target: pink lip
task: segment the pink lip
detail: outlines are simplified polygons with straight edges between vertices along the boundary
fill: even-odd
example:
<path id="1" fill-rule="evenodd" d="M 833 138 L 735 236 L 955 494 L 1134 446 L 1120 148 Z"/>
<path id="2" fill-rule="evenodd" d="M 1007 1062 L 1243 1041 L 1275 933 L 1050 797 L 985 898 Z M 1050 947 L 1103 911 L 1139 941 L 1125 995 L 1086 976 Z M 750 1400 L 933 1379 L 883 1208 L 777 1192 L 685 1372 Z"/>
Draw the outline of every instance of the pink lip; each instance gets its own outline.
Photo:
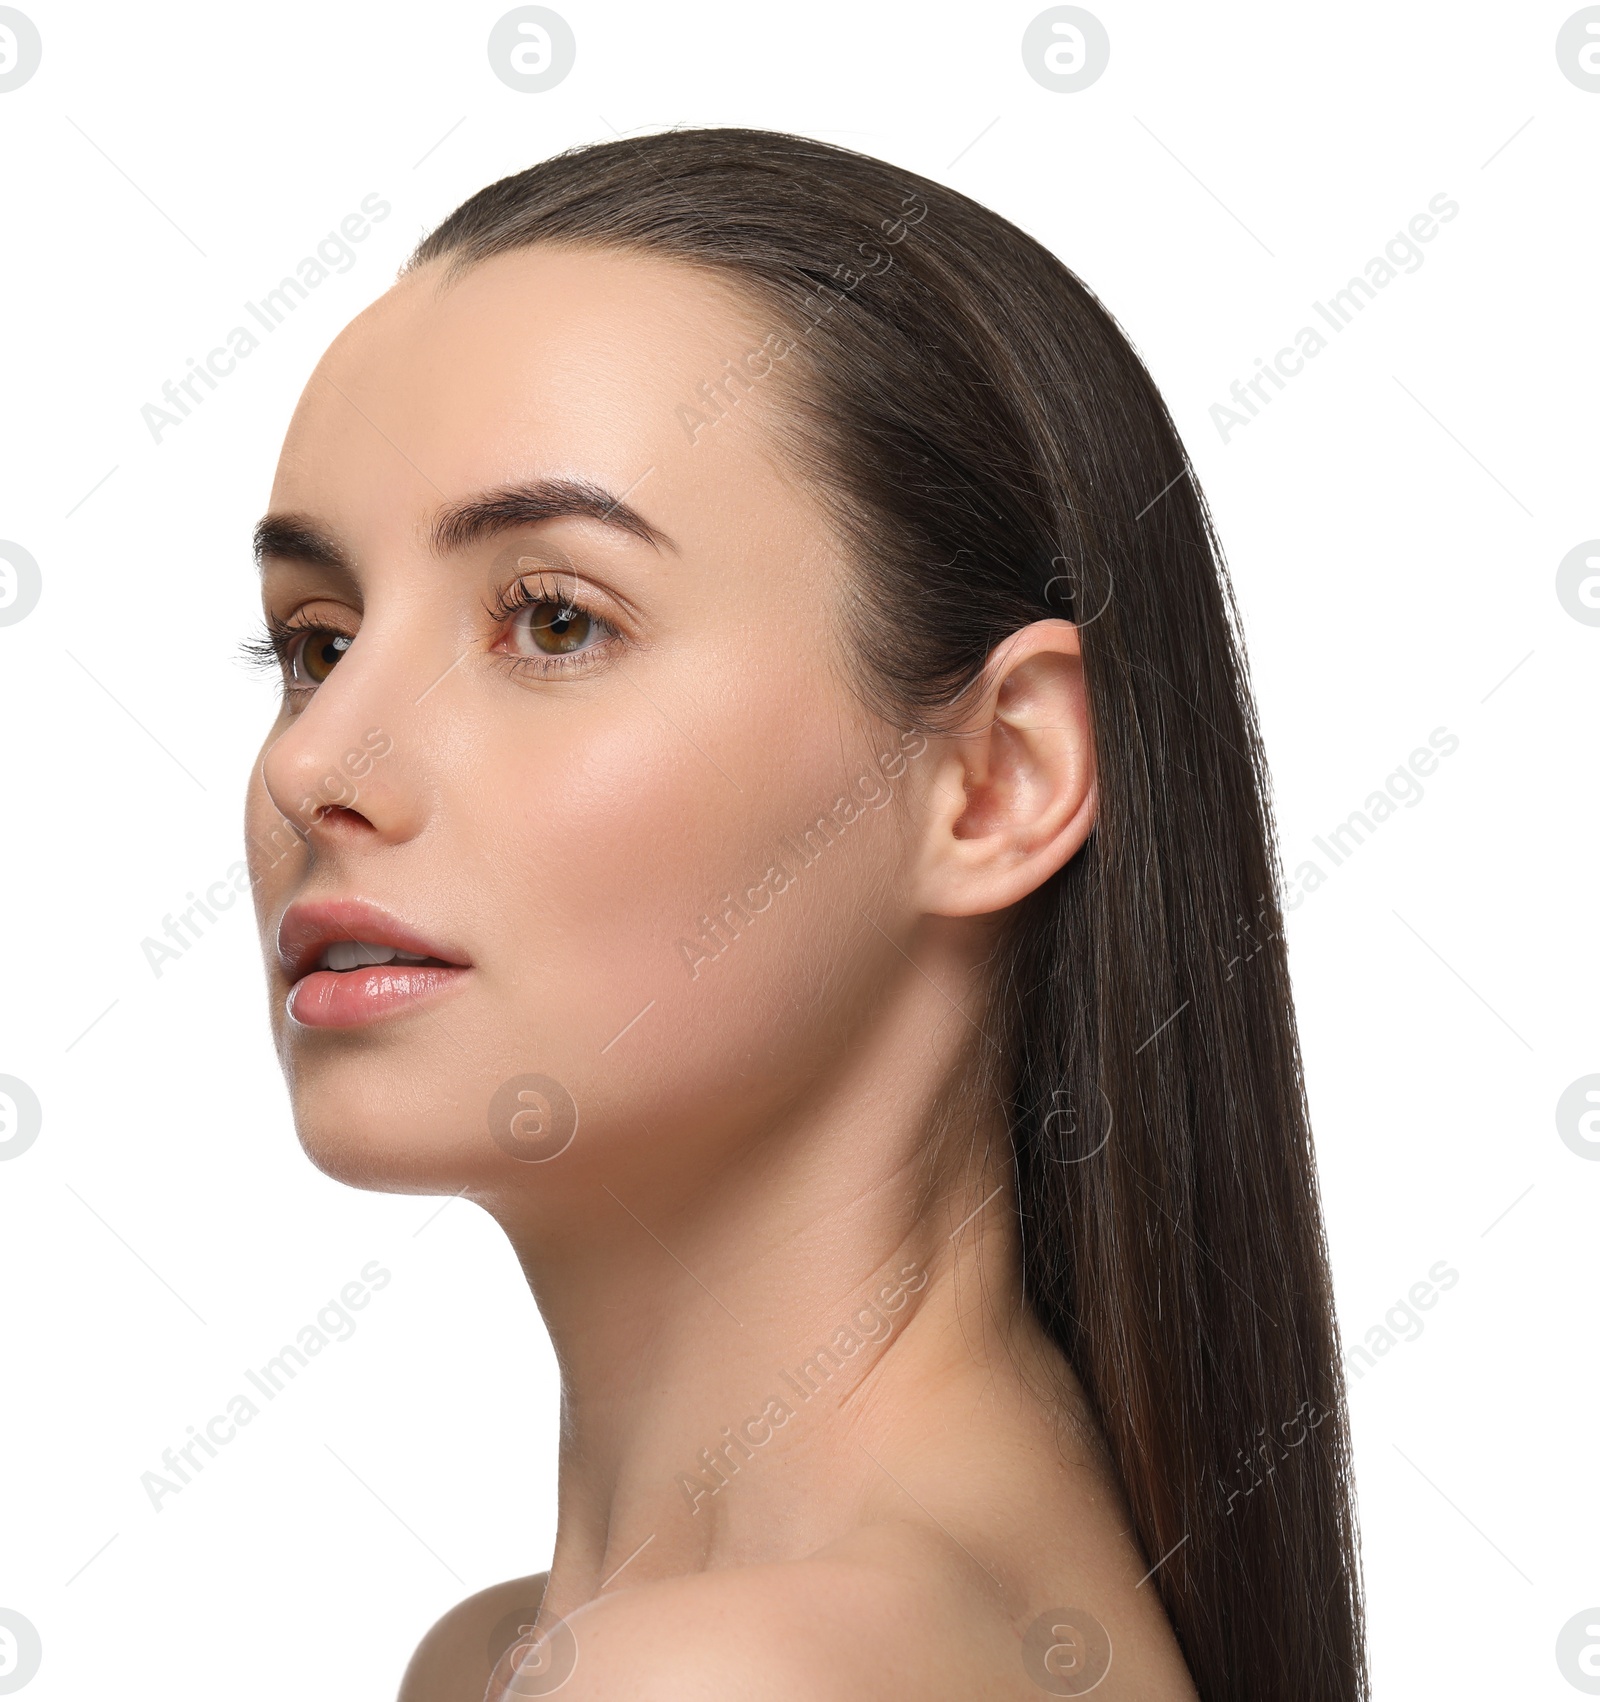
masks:
<path id="1" fill-rule="evenodd" d="M 280 964 L 291 985 L 285 1008 L 294 1021 L 308 1027 L 343 1028 L 365 1025 L 397 1013 L 458 985 L 471 970 L 462 952 L 425 937 L 373 903 L 359 898 L 292 904 L 280 920 L 277 945 Z M 438 960 L 428 964 L 387 963 L 338 972 L 315 967 L 328 944 L 355 939 Z"/>

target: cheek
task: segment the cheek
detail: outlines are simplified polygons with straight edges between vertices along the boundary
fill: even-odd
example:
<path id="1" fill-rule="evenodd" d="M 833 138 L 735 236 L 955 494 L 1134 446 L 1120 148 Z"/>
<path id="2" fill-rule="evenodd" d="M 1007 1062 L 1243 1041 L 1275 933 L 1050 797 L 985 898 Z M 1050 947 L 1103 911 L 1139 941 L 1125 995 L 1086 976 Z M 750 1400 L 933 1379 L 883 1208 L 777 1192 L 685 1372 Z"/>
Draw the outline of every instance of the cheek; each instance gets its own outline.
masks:
<path id="1" fill-rule="evenodd" d="M 718 740 L 713 763 L 681 730 L 656 716 L 573 740 L 574 760 L 525 761 L 493 807 L 476 804 L 479 867 L 487 838 L 494 896 L 483 934 L 497 941 L 486 990 L 528 1038 L 539 1063 L 578 1097 L 591 1132 L 604 1121 L 644 1121 L 654 1132 L 686 1122 L 709 1134 L 717 1108 L 732 1118 L 791 1088 L 823 1046 L 832 1014 L 850 1003 L 857 959 L 876 959 L 866 921 L 899 854 L 896 812 L 833 808 L 851 789 L 832 720 L 823 731 L 813 710 L 811 726 L 791 713 L 757 724 L 743 717 L 738 744 Z"/>

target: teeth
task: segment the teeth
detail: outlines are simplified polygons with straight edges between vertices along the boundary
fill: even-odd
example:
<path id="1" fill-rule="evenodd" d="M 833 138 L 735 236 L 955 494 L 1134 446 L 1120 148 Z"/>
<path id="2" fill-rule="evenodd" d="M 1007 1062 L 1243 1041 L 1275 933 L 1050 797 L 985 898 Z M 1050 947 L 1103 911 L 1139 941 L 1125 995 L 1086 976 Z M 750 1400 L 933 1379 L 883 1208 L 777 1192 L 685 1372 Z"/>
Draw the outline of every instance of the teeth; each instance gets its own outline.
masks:
<path id="1" fill-rule="evenodd" d="M 322 955 L 319 967 L 330 970 L 344 972 L 358 967 L 380 965 L 395 961 L 414 964 L 427 961 L 424 955 L 361 941 L 337 941 L 328 945 Z"/>

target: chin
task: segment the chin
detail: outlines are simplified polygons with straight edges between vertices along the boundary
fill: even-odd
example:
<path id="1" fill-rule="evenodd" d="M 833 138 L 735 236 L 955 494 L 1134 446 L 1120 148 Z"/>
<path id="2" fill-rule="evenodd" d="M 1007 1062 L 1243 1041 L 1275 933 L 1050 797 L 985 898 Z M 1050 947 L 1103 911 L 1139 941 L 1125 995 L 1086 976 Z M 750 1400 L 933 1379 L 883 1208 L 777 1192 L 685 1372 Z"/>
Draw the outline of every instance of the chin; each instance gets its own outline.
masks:
<path id="1" fill-rule="evenodd" d="M 347 1185 L 372 1191 L 425 1194 L 455 1193 L 488 1175 L 494 1169 L 481 1115 L 471 1116 L 469 1102 L 444 1090 L 436 1075 L 396 1070 L 394 1059 L 371 1052 L 293 1059 L 289 1080 L 296 1134 L 308 1158 L 326 1175 Z"/>

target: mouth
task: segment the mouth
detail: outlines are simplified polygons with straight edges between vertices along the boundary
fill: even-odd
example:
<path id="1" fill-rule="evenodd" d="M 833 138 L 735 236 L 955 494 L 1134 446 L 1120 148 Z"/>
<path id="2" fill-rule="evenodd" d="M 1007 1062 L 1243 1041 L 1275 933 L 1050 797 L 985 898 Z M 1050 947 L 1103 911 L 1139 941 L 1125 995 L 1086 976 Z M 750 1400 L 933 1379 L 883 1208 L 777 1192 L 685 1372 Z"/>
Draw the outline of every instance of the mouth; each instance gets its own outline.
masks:
<path id="1" fill-rule="evenodd" d="M 463 953 L 427 938 L 382 907 L 362 898 L 293 904 L 280 921 L 277 940 L 279 962 L 290 985 L 285 1007 L 293 1021 L 308 1028 L 345 1028 L 363 1026 L 403 1012 L 458 986 L 472 968 Z"/>

